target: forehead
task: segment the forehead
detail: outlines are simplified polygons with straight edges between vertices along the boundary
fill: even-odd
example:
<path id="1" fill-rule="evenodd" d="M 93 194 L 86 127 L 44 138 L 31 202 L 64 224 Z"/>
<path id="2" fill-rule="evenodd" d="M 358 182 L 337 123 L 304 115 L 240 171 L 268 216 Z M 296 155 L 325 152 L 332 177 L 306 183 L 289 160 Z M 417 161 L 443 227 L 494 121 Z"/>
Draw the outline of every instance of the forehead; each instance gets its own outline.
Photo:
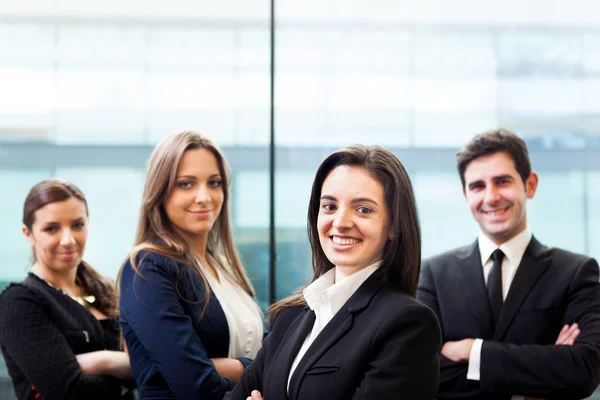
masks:
<path id="1" fill-rule="evenodd" d="M 359 197 L 384 198 L 384 187 L 365 169 L 360 167 L 344 166 L 338 166 L 329 173 L 324 181 L 321 191 L 323 195 L 332 195 L 339 198 L 346 196 L 349 197 Z"/>
<path id="2" fill-rule="evenodd" d="M 499 152 L 477 158 L 469 163 L 465 170 L 465 182 L 467 183 L 479 180 L 484 180 L 503 175 L 509 175 L 517 178 L 519 175 L 512 158 L 507 154 L 503 152 Z"/>
<path id="3" fill-rule="evenodd" d="M 220 173 L 219 164 L 216 157 L 210 150 L 203 148 L 198 148 L 185 151 L 180 161 L 177 171 L 177 175 L 211 175 Z"/>
<path id="4" fill-rule="evenodd" d="M 69 199 L 62 201 L 50 203 L 42 207 L 35 212 L 35 222 L 45 223 L 48 222 L 57 222 L 70 221 L 84 217 L 87 215 L 87 210 L 84 202 L 74 197 L 69 198 Z"/>

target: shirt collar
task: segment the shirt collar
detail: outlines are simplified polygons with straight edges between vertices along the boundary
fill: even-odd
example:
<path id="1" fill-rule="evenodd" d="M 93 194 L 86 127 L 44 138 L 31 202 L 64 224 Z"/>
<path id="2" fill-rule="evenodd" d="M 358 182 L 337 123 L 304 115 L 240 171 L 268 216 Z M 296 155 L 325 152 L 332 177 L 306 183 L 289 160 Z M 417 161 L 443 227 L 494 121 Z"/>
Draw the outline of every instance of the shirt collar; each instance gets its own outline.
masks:
<path id="1" fill-rule="evenodd" d="M 308 286 L 303 291 L 303 295 L 306 300 L 309 307 L 314 311 L 325 301 L 330 301 L 332 316 L 338 311 L 354 293 L 379 267 L 382 262 L 377 262 L 339 281 L 334 283 L 335 275 L 335 268 L 332 268 Z"/>
<path id="2" fill-rule="evenodd" d="M 496 249 L 500 248 L 509 262 L 516 267 L 520 264 L 526 249 L 532 238 L 532 232 L 527 228 L 508 241 L 503 243 L 499 246 L 489 239 L 484 233 L 480 231 L 478 237 L 478 241 L 482 265 L 485 265 L 489 260 L 492 254 Z"/>

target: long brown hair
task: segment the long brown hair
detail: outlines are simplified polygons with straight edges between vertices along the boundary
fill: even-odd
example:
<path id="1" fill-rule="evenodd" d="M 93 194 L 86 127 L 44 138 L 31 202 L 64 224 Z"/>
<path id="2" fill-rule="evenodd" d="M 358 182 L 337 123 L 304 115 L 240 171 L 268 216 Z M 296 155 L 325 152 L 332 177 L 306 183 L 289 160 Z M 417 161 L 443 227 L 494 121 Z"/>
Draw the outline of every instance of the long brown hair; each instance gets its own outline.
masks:
<path id="1" fill-rule="evenodd" d="M 200 275 L 205 284 L 205 296 L 203 301 L 207 300 L 210 293 L 210 288 L 206 281 L 195 252 L 183 238 L 177 233 L 167 215 L 164 206 L 165 201 L 175 188 L 177 172 L 181 159 L 186 151 L 201 148 L 208 150 L 214 155 L 218 162 L 220 173 L 225 183 L 223 187 L 224 198 L 222 208 L 215 224 L 208 234 L 206 255 L 225 273 L 229 274 L 225 261 L 231 268 L 231 273 L 236 281 L 250 296 L 254 297 L 254 290 L 243 266 L 233 240 L 229 209 L 229 190 L 231 183 L 231 170 L 221 151 L 210 139 L 193 131 L 184 131 L 169 136 L 162 140 L 153 151 L 149 160 L 134 248 L 129 255 L 129 260 L 134 271 L 141 276 L 138 257 L 141 252 L 147 250 L 166 256 L 185 265 L 194 273 Z M 176 288 L 179 292 L 179 280 Z"/>
<path id="2" fill-rule="evenodd" d="M 86 215 L 89 215 L 87 202 L 85 197 L 79 188 L 70 182 L 60 179 L 49 179 L 40 182 L 32 187 L 25 200 L 23 208 L 23 217 L 22 222 L 31 233 L 35 219 L 36 211 L 51 203 L 65 201 L 73 197 L 84 203 L 86 210 Z M 85 295 L 91 295 L 95 297 L 94 307 L 109 317 L 114 317 L 118 314 L 117 299 L 114 285 L 109 279 L 101 275 L 85 262 L 81 261 L 77 268 L 76 277 L 76 284 L 81 287 Z M 33 257 L 35 263 L 35 251 Z"/>
<path id="3" fill-rule="evenodd" d="M 313 278 L 309 284 L 334 267 L 325 254 L 320 244 L 317 223 L 319 213 L 321 192 L 323 183 L 331 171 L 340 166 L 349 166 L 362 168 L 369 172 L 384 188 L 384 194 L 389 213 L 390 237 L 383 250 L 381 266 L 383 281 L 394 285 L 402 292 L 414 297 L 416 293 L 420 271 L 421 259 L 421 234 L 413 188 L 408 174 L 399 160 L 392 152 L 379 146 L 352 145 L 330 154 L 320 165 L 315 175 L 308 207 L 308 235 L 312 253 Z M 301 292 L 271 305 L 269 318 L 272 322 L 280 312 L 289 307 L 307 304 Z"/>

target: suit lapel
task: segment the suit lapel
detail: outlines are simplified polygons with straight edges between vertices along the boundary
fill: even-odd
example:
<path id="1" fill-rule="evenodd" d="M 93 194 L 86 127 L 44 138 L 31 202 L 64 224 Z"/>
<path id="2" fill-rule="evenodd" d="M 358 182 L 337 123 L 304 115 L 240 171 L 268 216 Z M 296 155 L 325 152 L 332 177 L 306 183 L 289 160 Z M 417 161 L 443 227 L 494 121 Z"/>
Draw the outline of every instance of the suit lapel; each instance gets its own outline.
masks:
<path id="1" fill-rule="evenodd" d="M 288 399 L 288 380 L 291 367 L 302 345 L 311 331 L 315 321 L 315 313 L 307 307 L 305 312 L 293 322 L 282 340 L 277 352 L 271 363 L 273 369 L 275 386 L 272 391 L 278 394 L 276 398 L 283 399 Z"/>
<path id="2" fill-rule="evenodd" d="M 551 255 L 535 238 L 532 238 L 524 254 L 521 262 L 514 277 L 500 314 L 497 327 L 492 340 L 500 341 L 525 300 L 542 275 L 546 270 L 552 260 Z"/>
<path id="3" fill-rule="evenodd" d="M 308 369 L 329 349 L 337 342 L 352 328 L 355 314 L 366 308 L 376 293 L 380 290 L 383 285 L 382 281 L 381 268 L 375 272 L 363 283 L 319 334 L 310 346 L 295 370 L 292 376 L 289 387 L 289 399 L 297 399 L 302 381 Z M 297 351 L 292 353 L 296 355 Z"/>
<path id="4" fill-rule="evenodd" d="M 459 257 L 458 262 L 460 263 L 459 268 L 462 276 L 464 289 L 471 304 L 475 318 L 480 328 L 482 339 L 488 339 L 492 337 L 493 333 L 493 326 L 488 295 L 484 279 L 478 242 L 476 240 L 472 245 L 468 247 L 463 255 Z"/>

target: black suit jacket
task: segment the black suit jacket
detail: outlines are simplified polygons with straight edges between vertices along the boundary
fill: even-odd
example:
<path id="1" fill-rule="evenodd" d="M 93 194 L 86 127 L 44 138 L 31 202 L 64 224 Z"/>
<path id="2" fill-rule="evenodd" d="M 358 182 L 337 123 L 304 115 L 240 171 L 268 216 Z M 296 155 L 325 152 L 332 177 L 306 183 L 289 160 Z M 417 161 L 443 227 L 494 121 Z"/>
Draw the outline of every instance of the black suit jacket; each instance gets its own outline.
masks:
<path id="1" fill-rule="evenodd" d="M 533 237 L 524 254 L 502 308 L 497 327 L 494 332 L 477 241 L 470 246 L 452 251 L 424 261 L 417 298 L 435 311 L 441 324 L 444 342 L 473 338 L 483 338 L 479 381 L 466 380 L 468 364 L 456 364 L 440 355 L 441 374 L 438 399 L 510 399 L 512 394 L 562 400 L 588 397 L 600 382 L 600 291 L 598 263 L 594 259 L 555 248 L 546 248 Z M 554 345 L 562 326 L 577 322 L 582 331 L 573 346 Z"/>
<path id="2" fill-rule="evenodd" d="M 363 399 L 392 399 L 425 400 L 435 399 L 439 375 L 438 355 L 441 344 L 441 335 L 438 323 L 432 311 L 411 297 L 401 293 L 390 285 L 381 283 L 381 274 L 377 271 L 366 280 L 326 326 L 309 348 L 293 373 L 288 390 L 288 378 L 291 366 L 306 337 L 311 332 L 315 319 L 315 313 L 307 307 L 295 307 L 285 310 L 277 319 L 255 360 L 246 370 L 240 381 L 226 398 L 245 400 L 254 389 L 260 390 L 266 400 Z"/>
<path id="3" fill-rule="evenodd" d="M 45 400 L 113 400 L 134 397 L 129 391 L 123 398 L 121 392 L 123 382 L 113 377 L 105 375 L 84 375 L 76 359 L 76 355 L 101 350 L 119 350 L 119 334 L 117 321 L 99 321 L 85 308 L 65 294 L 51 287 L 44 281 L 30 273 L 23 282 L 11 285 L 0 295 L 0 345 L 18 400 L 33 400 L 40 396 Z"/>

